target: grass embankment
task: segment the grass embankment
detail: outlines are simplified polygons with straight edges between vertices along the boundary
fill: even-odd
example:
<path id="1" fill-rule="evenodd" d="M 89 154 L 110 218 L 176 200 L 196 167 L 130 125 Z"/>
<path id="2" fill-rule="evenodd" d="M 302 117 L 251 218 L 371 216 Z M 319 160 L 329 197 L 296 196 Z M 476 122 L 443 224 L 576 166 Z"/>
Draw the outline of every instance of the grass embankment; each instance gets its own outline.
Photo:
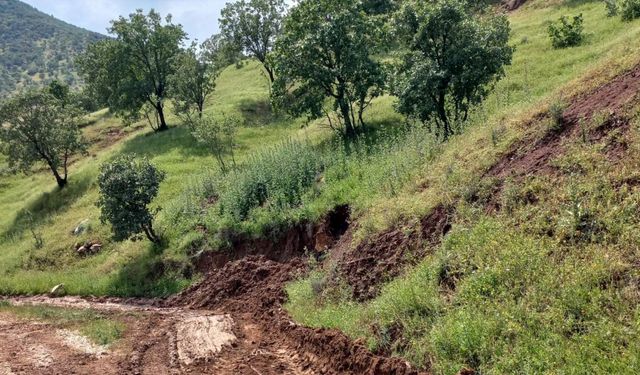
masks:
<path id="1" fill-rule="evenodd" d="M 125 324 L 115 316 L 102 314 L 93 310 L 85 309 L 75 309 L 44 306 L 14 306 L 8 303 L 0 303 L 0 313 L 9 314 L 18 318 L 26 320 L 33 320 L 49 324 L 57 328 L 75 331 L 88 338 L 96 345 L 110 345 L 121 338 L 126 328 Z"/>
<path id="2" fill-rule="evenodd" d="M 634 179 L 637 174 L 640 157 L 637 110 L 625 114 L 631 121 L 628 132 L 615 131 L 603 139 L 584 142 L 580 137 L 564 145 L 566 151 L 551 162 L 558 168 L 558 174 L 539 174 L 523 180 L 507 180 L 499 198 L 503 210 L 495 214 L 486 214 L 485 203 L 491 198 L 494 181 L 480 177 L 517 139 L 544 134 L 551 126 L 548 121 L 528 122 L 532 115 L 573 94 L 591 89 L 638 62 L 638 45 L 631 41 L 640 37 L 640 22 L 623 23 L 617 18 L 607 18 L 601 2 L 573 2 L 568 3 L 533 1 L 510 16 L 514 31 L 513 42 L 517 47 L 512 68 L 480 111 L 466 133 L 443 145 L 431 162 L 419 170 L 397 195 L 355 201 L 360 210 L 358 239 L 402 222 L 398 219 L 422 215 L 442 202 L 457 207 L 452 230 L 440 245 L 416 267 L 384 287 L 378 298 L 361 304 L 348 299 L 349 293 L 318 290 L 328 272 L 316 269 L 309 278 L 290 284 L 287 308 L 296 320 L 310 326 L 339 328 L 355 338 L 364 338 L 373 349 L 404 356 L 417 366 L 442 374 L 454 374 L 465 366 L 486 374 L 521 373 L 637 373 L 640 369 L 640 327 L 638 253 L 640 242 L 637 210 L 640 194 Z M 583 12 L 588 37 L 582 46 L 565 50 L 552 50 L 546 32 L 547 21 Z M 613 157 L 608 149 L 619 142 L 626 146 L 621 158 Z M 588 132 L 596 128 L 606 117 L 599 116 L 583 124 Z"/>

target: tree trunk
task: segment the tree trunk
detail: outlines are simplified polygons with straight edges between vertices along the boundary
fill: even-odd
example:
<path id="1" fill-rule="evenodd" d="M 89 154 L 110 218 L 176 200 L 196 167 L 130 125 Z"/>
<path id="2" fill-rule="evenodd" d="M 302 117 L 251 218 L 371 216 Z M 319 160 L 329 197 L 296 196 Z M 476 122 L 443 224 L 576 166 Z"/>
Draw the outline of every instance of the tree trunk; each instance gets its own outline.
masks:
<path id="1" fill-rule="evenodd" d="M 273 69 L 271 68 L 266 64 L 264 64 L 264 67 L 267 73 L 271 84 L 273 84 L 275 80 Z"/>
<path id="2" fill-rule="evenodd" d="M 157 111 L 159 116 L 160 122 L 159 126 L 157 130 L 158 132 L 168 130 L 168 127 L 166 123 L 162 103 L 158 103 L 157 107 L 156 105 L 156 109 Z"/>
<path id="3" fill-rule="evenodd" d="M 203 115 L 204 101 L 202 100 L 203 101 L 198 101 L 197 105 L 198 109 L 198 115 L 199 119 L 202 119 Z"/>
<path id="4" fill-rule="evenodd" d="M 155 233 L 153 229 L 151 224 L 149 224 L 144 226 L 144 231 L 146 236 L 150 241 L 154 243 L 158 243 L 159 242 L 159 238 L 158 237 Z"/>
<path id="5" fill-rule="evenodd" d="M 57 170 L 53 165 L 52 163 L 47 160 L 47 164 L 48 164 L 56 180 L 57 184 L 60 189 L 64 188 L 67 184 L 67 177 L 66 172 L 64 177 L 60 176 L 59 172 Z"/>
<path id="6" fill-rule="evenodd" d="M 442 129 L 443 139 L 445 142 L 449 138 L 451 131 L 448 117 L 446 112 L 445 105 L 446 104 L 444 91 L 439 94 L 439 97 L 437 103 L 436 102 L 438 115 L 442 123 Z"/>
<path id="7" fill-rule="evenodd" d="M 350 138 L 355 136 L 355 130 L 351 119 L 352 113 L 349 105 L 346 101 L 344 97 L 344 89 L 339 89 L 338 99 L 338 103 L 344 123 L 345 129 L 345 135 Z"/>
<path id="8" fill-rule="evenodd" d="M 63 178 L 55 171 L 54 173 L 58 187 L 61 189 L 65 187 L 67 184 L 67 177 Z"/>

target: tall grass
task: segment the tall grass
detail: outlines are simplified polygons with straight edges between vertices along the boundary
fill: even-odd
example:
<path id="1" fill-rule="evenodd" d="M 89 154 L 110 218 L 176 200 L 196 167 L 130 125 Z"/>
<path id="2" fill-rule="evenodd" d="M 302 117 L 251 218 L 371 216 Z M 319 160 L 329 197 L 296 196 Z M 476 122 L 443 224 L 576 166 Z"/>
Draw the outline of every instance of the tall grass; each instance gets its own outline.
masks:
<path id="1" fill-rule="evenodd" d="M 357 208 L 359 204 L 363 206 L 373 197 L 395 196 L 412 178 L 418 169 L 434 157 L 440 145 L 434 136 L 425 127 L 411 127 L 403 129 L 381 129 L 364 134 L 352 141 L 332 140 L 319 144 L 302 141 L 289 140 L 257 152 L 249 156 L 239 168 L 227 174 L 209 171 L 196 178 L 167 212 L 167 218 L 172 222 L 190 223 L 182 230 L 191 231 L 194 225 L 204 225 L 207 232 L 214 240 L 207 243 L 210 247 L 222 237 L 237 235 L 259 236 L 302 221 L 314 221 L 337 205 L 348 203 Z M 195 236 L 194 240 L 201 241 L 200 236 Z"/>

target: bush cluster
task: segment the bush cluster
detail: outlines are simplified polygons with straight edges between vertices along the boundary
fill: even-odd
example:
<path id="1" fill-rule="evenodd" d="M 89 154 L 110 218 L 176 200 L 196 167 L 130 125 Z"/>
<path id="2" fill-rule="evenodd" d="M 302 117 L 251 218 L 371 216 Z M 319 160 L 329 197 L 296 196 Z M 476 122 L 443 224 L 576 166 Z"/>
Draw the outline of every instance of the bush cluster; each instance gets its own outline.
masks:
<path id="1" fill-rule="evenodd" d="M 583 20 L 582 13 L 573 17 L 571 23 L 566 16 L 562 16 L 559 21 L 559 24 L 550 24 L 548 28 L 549 35 L 551 39 L 553 47 L 557 49 L 575 46 L 579 45 L 583 39 Z"/>
<path id="2" fill-rule="evenodd" d="M 620 14 L 621 12 L 621 17 L 623 21 L 630 21 L 640 17 L 640 0 L 624 0 L 621 7 Z"/>

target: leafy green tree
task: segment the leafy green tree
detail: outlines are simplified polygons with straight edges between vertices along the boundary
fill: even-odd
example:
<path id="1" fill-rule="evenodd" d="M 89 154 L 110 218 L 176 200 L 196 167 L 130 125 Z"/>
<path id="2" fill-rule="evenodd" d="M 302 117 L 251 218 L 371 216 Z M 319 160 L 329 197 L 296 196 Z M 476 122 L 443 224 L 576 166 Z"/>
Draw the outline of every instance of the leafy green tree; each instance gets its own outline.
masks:
<path id="1" fill-rule="evenodd" d="M 154 216 L 148 206 L 158 194 L 159 186 L 165 177 L 165 173 L 157 169 L 145 158 L 138 159 L 135 155 L 124 155 L 102 165 L 98 181 L 100 192 L 100 197 L 96 205 L 101 209 L 101 222 L 106 223 L 111 223 L 114 236 L 116 240 L 125 240 L 143 232 L 149 240 L 155 243 L 159 242 L 160 238 L 155 232 L 152 225 Z"/>
<path id="2" fill-rule="evenodd" d="M 144 105 L 156 111 L 152 126 L 157 132 L 168 129 L 165 118 L 164 106 L 168 88 L 168 80 L 175 70 L 174 60 L 181 52 L 181 46 L 187 35 L 180 25 L 174 25 L 171 21 L 171 16 L 166 16 L 164 24 L 160 15 L 152 9 L 146 16 L 142 10 L 138 10 L 127 18 L 122 17 L 113 21 L 109 32 L 115 34 L 116 38 L 101 41 L 90 46 L 85 54 L 78 59 L 79 69 L 90 89 L 107 102 L 110 109 L 128 121 L 139 119 Z"/>
<path id="3" fill-rule="evenodd" d="M 237 51 L 236 56 L 243 53 L 261 62 L 271 83 L 274 81 L 274 73 L 268 57 L 281 30 L 286 11 L 286 5 L 285 0 L 239 0 L 232 3 L 228 3 L 222 11 L 219 21 L 222 36 L 227 42 L 236 47 Z"/>
<path id="4" fill-rule="evenodd" d="M 235 146 L 235 136 L 242 121 L 238 117 L 223 115 L 219 118 L 207 117 L 199 119 L 195 124 L 193 131 L 193 135 L 198 141 L 206 146 L 214 155 L 219 164 L 221 170 L 224 175 L 229 171 L 224 159 L 228 153 L 232 157 L 232 161 L 235 166 L 235 156 L 234 152 Z"/>
<path id="5" fill-rule="evenodd" d="M 7 155 L 10 168 L 27 172 L 38 162 L 42 162 L 46 164 L 55 178 L 59 188 L 63 188 L 67 183 L 69 157 L 86 151 L 86 144 L 78 127 L 78 123 L 82 112 L 73 105 L 64 105 L 63 101 L 57 99 L 46 91 L 28 91 L 9 99 L 0 106 L 0 139 L 0 151 Z"/>
<path id="6" fill-rule="evenodd" d="M 347 137 L 356 134 L 356 125 L 364 126 L 363 112 L 373 98 L 381 94 L 384 86 L 384 72 L 380 64 L 371 57 L 378 42 L 380 27 L 378 21 L 365 15 L 361 10 L 359 2 L 346 2 L 339 0 L 302 0 L 291 12 L 285 23 L 282 35 L 277 41 L 273 56 L 277 78 L 272 89 L 275 107 L 283 107 L 291 114 L 297 116 L 305 114 L 311 118 L 318 118 L 324 115 L 329 119 L 330 126 L 341 129 Z M 333 107 L 329 110 L 324 106 L 327 98 L 331 98 Z M 331 111 L 338 111 L 338 120 L 334 122 L 331 118 Z"/>
<path id="7" fill-rule="evenodd" d="M 48 86 L 48 90 L 50 94 L 60 101 L 65 102 L 68 98 L 70 91 L 69 86 L 54 79 Z"/>
<path id="8" fill-rule="evenodd" d="M 243 56 L 232 43 L 221 34 L 214 34 L 203 42 L 200 47 L 201 55 L 202 59 L 213 66 L 214 66 L 217 71 L 221 71 L 225 68 L 233 64 L 240 66 Z"/>
<path id="9" fill-rule="evenodd" d="M 623 21 L 631 21 L 637 18 L 640 18 L 640 0 L 623 0 L 621 6 L 621 17 Z"/>
<path id="10" fill-rule="evenodd" d="M 192 46 L 177 57 L 176 62 L 175 72 L 170 78 L 170 94 L 174 103 L 174 109 L 178 115 L 190 125 L 195 118 L 202 118 L 203 111 L 206 98 L 215 91 L 215 79 L 220 72 L 215 65 L 204 59 L 202 55 L 198 53 L 196 47 Z"/>
<path id="11" fill-rule="evenodd" d="M 482 102 L 495 82 L 504 76 L 504 66 L 511 63 L 513 49 L 508 44 L 510 27 L 506 16 L 487 16 L 480 19 L 471 14 L 465 2 L 458 0 L 439 0 L 434 2 L 417 1 L 405 4 L 398 17 L 396 31 L 406 51 L 394 77 L 393 92 L 398 98 L 397 108 L 401 113 L 426 124 L 434 123 L 436 133 L 446 140 L 453 132 L 453 125 L 466 121 L 471 107 Z"/>

